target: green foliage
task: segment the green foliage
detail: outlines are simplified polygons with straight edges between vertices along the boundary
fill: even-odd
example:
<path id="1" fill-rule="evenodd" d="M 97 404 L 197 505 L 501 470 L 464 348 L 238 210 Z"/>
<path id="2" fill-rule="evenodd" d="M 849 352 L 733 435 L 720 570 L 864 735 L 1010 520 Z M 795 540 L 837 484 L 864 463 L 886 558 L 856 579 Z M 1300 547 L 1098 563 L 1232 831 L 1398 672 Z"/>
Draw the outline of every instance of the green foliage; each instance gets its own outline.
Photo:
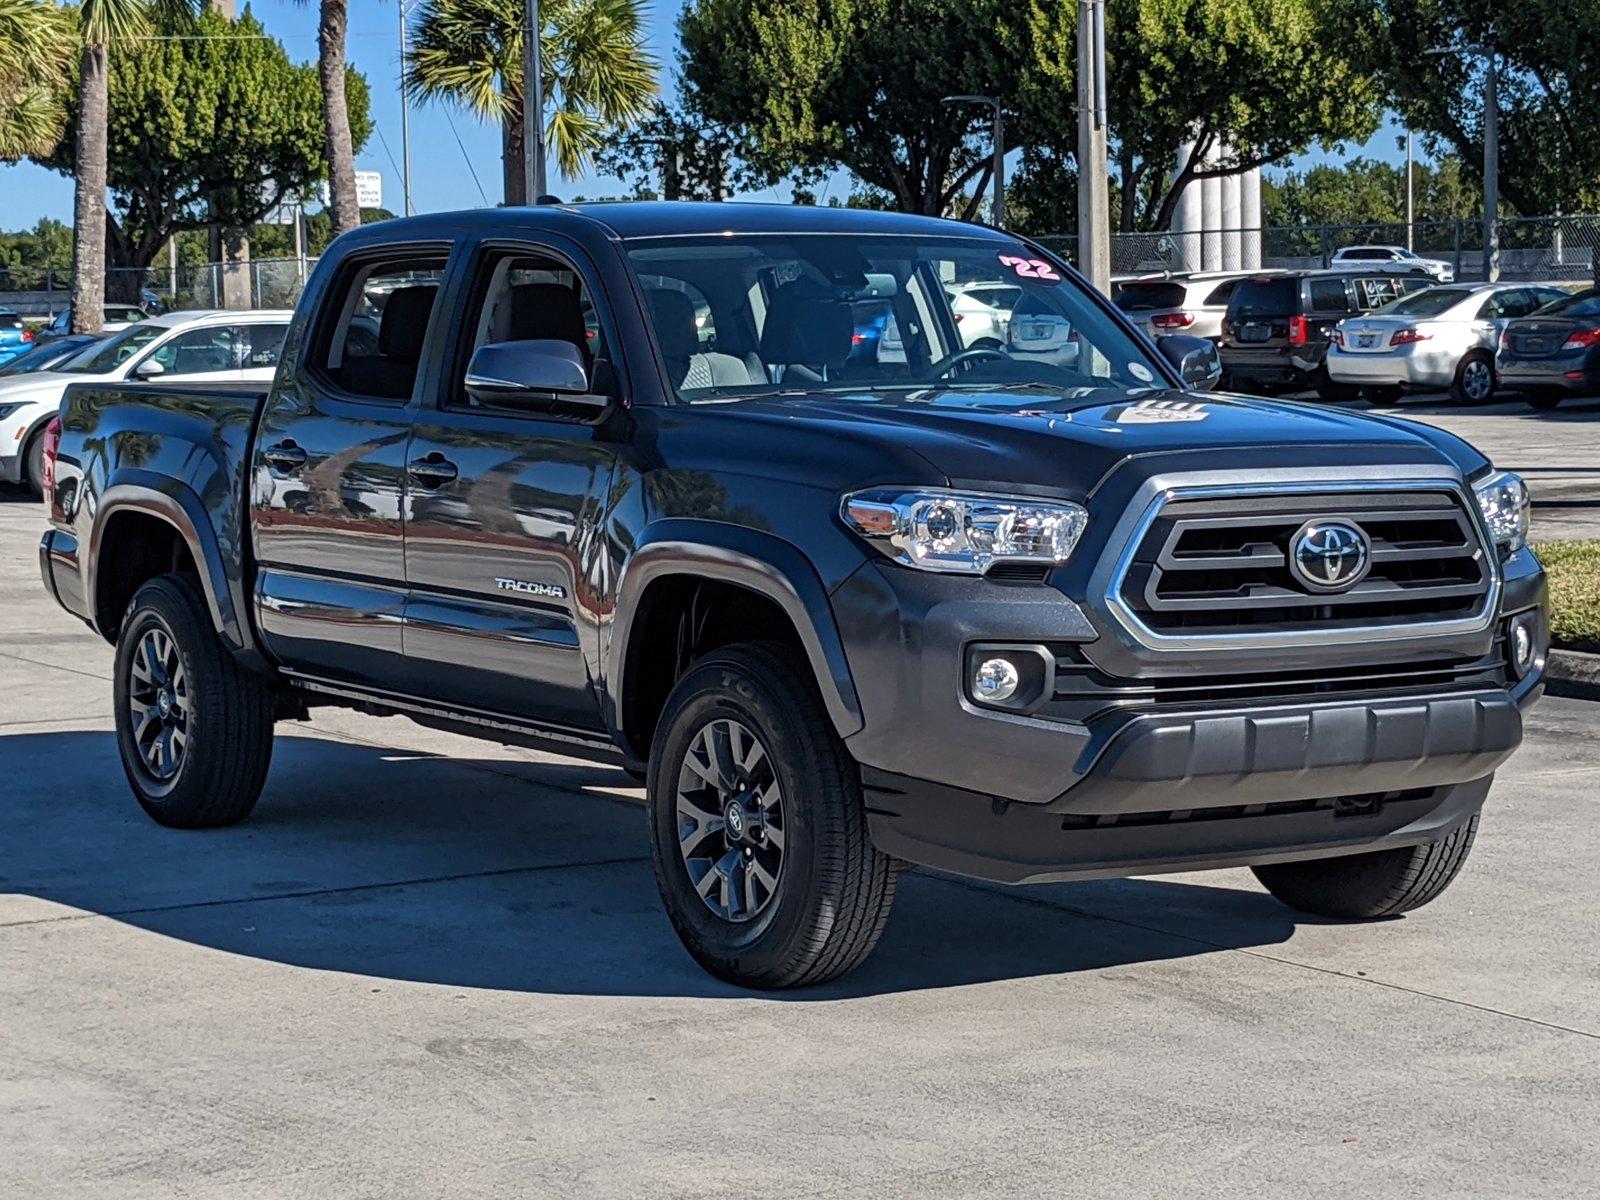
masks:
<path id="1" fill-rule="evenodd" d="M 0 0 L 0 163 L 11 163 L 28 156 L 49 153 L 55 146 L 67 118 L 63 98 L 71 75 L 76 31 L 72 10 L 46 0 Z"/>
<path id="2" fill-rule="evenodd" d="M 1583 542 L 1552 542 L 1536 545 L 1534 549 L 1547 571 L 1549 582 L 1552 642 L 1557 645 L 1600 653 L 1600 541 Z"/>
<path id="3" fill-rule="evenodd" d="M 1428 48 L 1483 43 L 1493 34 L 1500 53 L 1500 189 L 1503 200 L 1515 211 L 1528 215 L 1556 212 L 1593 212 L 1600 208 L 1600 85 L 1600 4 L 1587 0 L 1384 0 L 1378 5 L 1386 19 L 1385 35 L 1369 44 L 1370 62 L 1387 90 L 1389 100 L 1413 129 L 1423 132 L 1430 152 L 1457 154 L 1480 187 L 1483 150 L 1483 58 L 1478 55 L 1427 55 Z"/>
<path id="4" fill-rule="evenodd" d="M 1401 223 L 1405 218 L 1405 167 L 1358 157 L 1341 166 L 1320 165 L 1301 172 L 1287 172 L 1263 179 L 1263 222 L 1270 226 Z M 1414 212 L 1417 223 L 1475 219 L 1481 212 L 1481 195 L 1464 180 L 1461 161 L 1451 157 L 1435 165 L 1419 163 L 1414 166 L 1413 191 Z"/>
<path id="5" fill-rule="evenodd" d="M 548 116 L 547 139 L 561 173 L 569 178 L 581 175 L 609 129 L 641 117 L 655 90 L 656 63 L 644 48 L 642 0 L 542 0 L 541 75 Z M 523 0 L 422 0 L 414 26 L 406 84 L 414 98 L 449 100 L 514 128 L 522 117 Z"/>
<path id="6" fill-rule="evenodd" d="M 597 151 L 594 162 L 598 172 L 624 180 L 631 188 L 632 198 L 719 199 L 753 184 L 741 163 L 742 140 L 736 130 L 702 119 L 691 103 L 682 100 L 671 106 L 657 99 L 643 119 L 609 133 Z"/>
<path id="7" fill-rule="evenodd" d="M 114 44 L 110 55 L 108 183 L 112 198 L 108 266 L 147 266 L 174 232 L 207 228 L 245 228 L 257 222 L 287 196 L 309 194 L 326 174 L 321 94 L 315 67 L 292 64 L 281 44 L 269 38 L 248 10 L 235 22 L 208 11 L 192 27 L 201 36 Z M 346 78 L 352 137 L 358 149 L 372 132 L 366 79 L 352 70 Z M 75 168 L 75 119 L 47 165 L 67 174 Z"/>

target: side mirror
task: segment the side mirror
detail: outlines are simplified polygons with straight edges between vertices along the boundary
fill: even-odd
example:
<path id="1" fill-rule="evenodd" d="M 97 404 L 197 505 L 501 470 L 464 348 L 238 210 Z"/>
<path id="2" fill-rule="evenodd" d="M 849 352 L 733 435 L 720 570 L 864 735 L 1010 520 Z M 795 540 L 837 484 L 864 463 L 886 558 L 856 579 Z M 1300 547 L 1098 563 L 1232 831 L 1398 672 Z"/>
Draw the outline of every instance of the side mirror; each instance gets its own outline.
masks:
<path id="1" fill-rule="evenodd" d="M 470 359 L 463 385 L 470 398 L 485 406 L 531 410 L 553 416 L 595 423 L 603 419 L 612 404 L 612 397 L 590 392 L 589 365 L 582 351 L 573 343 L 555 339 L 536 339 L 487 344 L 478 348 Z"/>
<path id="2" fill-rule="evenodd" d="M 1175 334 L 1156 338 L 1157 346 L 1164 356 L 1178 371 L 1185 385 L 1195 391 L 1208 391 L 1215 387 L 1221 377 L 1222 367 L 1217 345 L 1209 339 L 1189 335 Z"/>
<path id="3" fill-rule="evenodd" d="M 165 368 L 161 363 L 152 357 L 142 361 L 133 369 L 133 374 L 137 379 L 144 380 L 152 379 L 165 373 Z"/>

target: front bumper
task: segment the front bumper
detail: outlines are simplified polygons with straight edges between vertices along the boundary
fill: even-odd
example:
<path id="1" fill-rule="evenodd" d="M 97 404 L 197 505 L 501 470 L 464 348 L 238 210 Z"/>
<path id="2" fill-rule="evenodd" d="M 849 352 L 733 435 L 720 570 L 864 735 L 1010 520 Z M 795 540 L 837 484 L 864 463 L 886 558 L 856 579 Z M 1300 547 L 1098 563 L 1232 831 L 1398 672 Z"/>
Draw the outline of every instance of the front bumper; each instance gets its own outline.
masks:
<path id="1" fill-rule="evenodd" d="M 11 455 L 0 455 L 0 483 L 16 483 L 21 481 L 21 476 L 23 459 L 21 453 Z"/>
<path id="2" fill-rule="evenodd" d="M 1460 354 L 1435 350 L 1420 350 L 1413 344 L 1390 350 L 1368 353 L 1351 353 L 1333 345 L 1327 354 L 1326 363 L 1329 377 L 1339 382 L 1364 386 L 1397 386 L 1413 388 L 1445 388 L 1452 383 L 1460 358 Z"/>

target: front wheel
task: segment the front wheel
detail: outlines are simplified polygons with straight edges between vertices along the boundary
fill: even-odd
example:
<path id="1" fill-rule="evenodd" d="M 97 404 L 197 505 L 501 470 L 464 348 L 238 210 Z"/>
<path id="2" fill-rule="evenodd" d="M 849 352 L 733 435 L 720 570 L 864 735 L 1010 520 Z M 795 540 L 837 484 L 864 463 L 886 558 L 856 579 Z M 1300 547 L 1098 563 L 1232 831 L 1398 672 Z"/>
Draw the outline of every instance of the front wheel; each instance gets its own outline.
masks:
<path id="1" fill-rule="evenodd" d="M 1313 915 L 1342 919 L 1367 920 L 1396 916 L 1431 902 L 1449 886 L 1464 864 L 1474 840 L 1480 818 L 1475 815 L 1441 839 L 1424 845 L 1322 859 L 1265 865 L 1253 868 L 1254 874 L 1272 895 L 1288 906 Z"/>
<path id="2" fill-rule="evenodd" d="M 200 587 L 187 575 L 166 575 L 147 582 L 133 597 L 119 632 L 114 670 L 115 729 L 123 767 L 140 806 L 159 824 L 181 828 L 210 828 L 234 823 L 250 813 L 262 789 L 269 766 L 276 709 L 275 698 L 267 684 L 241 667 L 217 638 Z"/>
<path id="3" fill-rule="evenodd" d="M 750 643 L 718 651 L 693 666 L 673 689 L 658 725 L 651 754 L 648 792 L 652 853 L 657 884 L 674 928 L 690 953 L 710 974 L 745 987 L 778 988 L 817 984 L 839 977 L 864 961 L 881 936 L 896 890 L 895 864 L 869 840 L 857 768 L 827 721 L 803 660 L 780 645 Z"/>
<path id="4" fill-rule="evenodd" d="M 43 496 L 43 470 L 45 437 L 42 429 L 31 437 L 25 450 L 24 465 L 24 476 L 26 484 L 38 498 Z"/>

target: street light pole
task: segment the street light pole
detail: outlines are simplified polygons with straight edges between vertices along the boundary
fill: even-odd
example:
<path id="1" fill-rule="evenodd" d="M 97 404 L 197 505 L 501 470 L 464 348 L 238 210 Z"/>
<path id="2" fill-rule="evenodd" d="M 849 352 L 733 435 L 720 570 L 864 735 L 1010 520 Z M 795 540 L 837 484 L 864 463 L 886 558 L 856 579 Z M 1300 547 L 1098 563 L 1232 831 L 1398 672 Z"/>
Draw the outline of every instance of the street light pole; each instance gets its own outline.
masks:
<path id="1" fill-rule="evenodd" d="M 1484 207 L 1483 256 L 1486 282 L 1497 282 L 1499 273 L 1498 207 L 1498 187 L 1499 157 L 1498 134 L 1499 115 L 1497 51 L 1495 34 L 1492 29 L 1483 43 L 1457 46 L 1433 47 L 1423 52 L 1428 56 L 1465 55 L 1480 55 L 1485 59 L 1486 69 L 1484 88 Z"/>
<path id="2" fill-rule="evenodd" d="M 1408 128 L 1406 132 L 1406 169 L 1405 194 L 1406 250 L 1414 250 L 1414 206 L 1413 173 L 1413 132 Z"/>
<path id="3" fill-rule="evenodd" d="M 1107 160 L 1108 125 L 1105 46 L 1105 0 L 1078 0 L 1078 72 L 1077 95 L 1079 113 L 1078 162 L 1078 268 L 1099 291 L 1109 295 L 1111 273 Z"/>
<path id="4" fill-rule="evenodd" d="M 413 215 L 411 157 L 409 122 L 409 104 L 405 89 L 405 70 L 408 54 L 407 6 L 405 0 L 397 0 L 400 58 L 399 71 L 401 119 L 403 208 L 405 217 Z"/>
<path id="5" fill-rule="evenodd" d="M 538 0 L 525 0 L 525 19 L 523 57 L 523 103 L 524 171 L 526 202 L 532 204 L 548 191 L 546 186 L 540 32 Z"/>
<path id="6" fill-rule="evenodd" d="M 961 103 L 974 103 L 988 105 L 992 110 L 992 162 L 991 169 L 993 184 L 991 224 L 997 228 L 1003 228 L 1005 220 L 1004 195 L 1004 143 L 1003 114 L 1001 103 L 997 98 L 981 95 L 955 95 L 942 98 L 942 104 L 949 106 Z"/>

